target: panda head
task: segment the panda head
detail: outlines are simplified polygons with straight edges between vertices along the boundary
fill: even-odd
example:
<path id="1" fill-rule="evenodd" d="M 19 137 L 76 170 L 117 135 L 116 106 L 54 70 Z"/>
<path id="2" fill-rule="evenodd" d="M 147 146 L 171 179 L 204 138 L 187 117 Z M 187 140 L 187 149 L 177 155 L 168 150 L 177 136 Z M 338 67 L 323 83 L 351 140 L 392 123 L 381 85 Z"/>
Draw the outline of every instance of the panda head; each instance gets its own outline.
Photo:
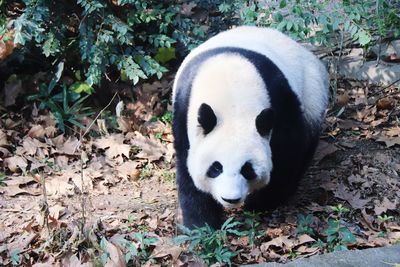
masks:
<path id="1" fill-rule="evenodd" d="M 188 158 L 188 168 L 196 187 L 202 191 L 209 193 L 221 204 L 226 208 L 232 208 L 240 206 L 245 200 L 247 195 L 269 184 L 272 165 L 270 142 L 274 119 L 274 114 L 272 108 L 265 108 L 258 111 L 251 118 L 244 116 L 241 118 L 227 118 L 215 112 L 212 106 L 202 102 L 198 108 L 197 121 L 197 143 L 189 149 Z"/>

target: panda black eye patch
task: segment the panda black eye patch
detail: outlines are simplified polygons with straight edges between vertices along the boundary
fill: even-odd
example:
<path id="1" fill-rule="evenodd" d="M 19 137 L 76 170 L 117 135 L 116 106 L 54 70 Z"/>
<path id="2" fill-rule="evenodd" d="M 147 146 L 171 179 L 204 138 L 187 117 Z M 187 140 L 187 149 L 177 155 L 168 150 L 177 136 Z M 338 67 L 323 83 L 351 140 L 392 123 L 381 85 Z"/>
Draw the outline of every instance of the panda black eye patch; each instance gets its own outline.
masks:
<path id="1" fill-rule="evenodd" d="M 268 108 L 263 110 L 262 110 L 260 114 L 257 116 L 256 121 L 256 128 L 259 133 L 261 136 L 265 136 L 269 134 L 273 127 L 274 119 L 274 113 L 272 109 Z"/>
<path id="2" fill-rule="evenodd" d="M 210 106 L 204 103 L 202 103 L 198 111 L 198 121 L 200 125 L 203 129 L 205 135 L 206 135 L 211 132 L 216 125 L 217 121 L 217 119 L 214 113 L 214 112 Z"/>
<path id="3" fill-rule="evenodd" d="M 257 175 L 254 170 L 251 163 L 247 161 L 242 167 L 240 172 L 243 177 L 247 180 L 252 180 L 256 179 Z"/>
<path id="4" fill-rule="evenodd" d="M 215 178 L 219 176 L 223 171 L 223 167 L 221 163 L 217 161 L 215 161 L 209 168 L 207 171 L 206 175 L 210 178 Z"/>

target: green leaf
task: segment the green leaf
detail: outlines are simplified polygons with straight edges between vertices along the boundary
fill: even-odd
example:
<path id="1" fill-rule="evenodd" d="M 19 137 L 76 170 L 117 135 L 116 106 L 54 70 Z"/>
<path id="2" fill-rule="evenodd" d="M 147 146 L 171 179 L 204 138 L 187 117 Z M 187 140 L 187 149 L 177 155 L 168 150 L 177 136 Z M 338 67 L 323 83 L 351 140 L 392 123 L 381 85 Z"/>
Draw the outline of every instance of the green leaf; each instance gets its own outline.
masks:
<path id="1" fill-rule="evenodd" d="M 92 94 L 94 91 L 93 87 L 88 84 L 85 82 L 75 82 L 70 86 L 69 90 L 73 91 L 78 94 L 84 93 L 88 94 Z"/>
<path id="2" fill-rule="evenodd" d="M 175 50 L 176 49 L 172 47 L 166 48 L 167 47 L 162 47 L 158 49 L 158 52 L 155 57 L 156 60 L 161 63 L 164 64 L 169 61 L 176 58 Z"/>

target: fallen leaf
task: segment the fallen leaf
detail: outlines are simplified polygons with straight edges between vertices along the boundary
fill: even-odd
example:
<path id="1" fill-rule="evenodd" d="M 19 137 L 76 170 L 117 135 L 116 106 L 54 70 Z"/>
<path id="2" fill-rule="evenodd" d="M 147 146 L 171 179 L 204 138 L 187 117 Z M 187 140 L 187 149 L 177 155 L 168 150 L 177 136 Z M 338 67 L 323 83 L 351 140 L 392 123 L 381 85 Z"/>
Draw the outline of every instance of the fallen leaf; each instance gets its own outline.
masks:
<path id="1" fill-rule="evenodd" d="M 78 257 L 74 254 L 68 257 L 64 257 L 62 260 L 62 264 L 61 265 L 65 267 L 94 267 L 94 266 L 91 262 L 81 263 L 81 262 Z"/>
<path id="2" fill-rule="evenodd" d="M 155 247 L 151 255 L 154 258 L 162 258 L 170 255 L 172 257 L 173 261 L 177 260 L 181 253 L 182 253 L 183 249 L 182 247 L 175 245 L 171 238 L 163 237 L 161 237 L 157 243 L 156 242 Z"/>
<path id="3" fill-rule="evenodd" d="M 347 91 L 342 94 L 338 94 L 336 97 L 336 103 L 339 107 L 343 107 L 343 106 L 347 105 L 347 104 L 349 101 L 349 96 L 347 92 Z"/>
<path id="4" fill-rule="evenodd" d="M 17 156 L 10 157 L 5 159 L 4 162 L 4 166 L 8 168 L 11 172 L 17 172 L 18 170 L 19 169 L 23 171 L 24 172 L 26 171 L 26 167 L 28 166 L 27 160 L 25 158 L 15 155 Z"/>
<path id="5" fill-rule="evenodd" d="M 94 142 L 94 145 L 99 148 L 104 149 L 106 150 L 105 154 L 108 159 L 112 159 L 117 161 L 117 162 L 121 163 L 123 162 L 123 158 L 122 156 L 129 158 L 129 154 L 131 146 L 123 143 L 124 141 L 124 136 L 121 134 L 115 134 L 104 137 L 103 137 L 98 140 Z"/>
<path id="6" fill-rule="evenodd" d="M 14 176 L 12 177 L 8 177 L 12 179 L 8 180 L 4 181 L 4 182 L 7 186 L 3 188 L 6 195 L 12 197 L 21 194 L 39 195 L 41 191 L 37 190 L 31 189 L 28 190 L 24 188 L 23 187 L 31 183 L 32 183 L 36 182 L 34 178 L 30 176 Z"/>
<path id="7" fill-rule="evenodd" d="M 44 137 L 44 136 L 46 132 L 44 128 L 40 125 L 34 125 L 29 131 L 27 135 L 32 138 L 40 138 Z"/>
<path id="8" fill-rule="evenodd" d="M 391 147 L 395 145 L 400 145 L 400 137 L 390 137 L 381 135 L 375 140 L 379 142 L 384 142 L 387 148 Z"/>
<path id="9" fill-rule="evenodd" d="M 317 148 L 315 153 L 314 160 L 317 162 L 321 161 L 325 157 L 334 153 L 338 150 L 336 146 L 327 142 L 320 140 L 320 141 Z"/>
<path id="10" fill-rule="evenodd" d="M 4 88 L 4 106 L 7 107 L 14 105 L 17 97 L 21 94 L 23 93 L 23 89 L 22 82 L 20 79 L 16 78 L 14 79 L 10 79 L 5 83 Z"/>
<path id="11" fill-rule="evenodd" d="M 379 204 L 375 205 L 374 211 L 376 215 L 380 215 L 383 213 L 387 212 L 387 210 L 396 210 L 397 202 L 398 201 L 391 201 L 386 197 L 384 197 L 382 201 Z"/>
<path id="12" fill-rule="evenodd" d="M 138 154 L 134 155 L 138 158 L 142 158 L 151 161 L 149 162 L 158 160 L 166 153 L 166 149 L 164 145 L 163 145 L 157 140 L 153 137 L 146 137 L 141 134 L 138 132 L 134 133 L 136 134 L 135 138 L 131 141 L 132 145 L 138 146 L 141 150 Z"/>
<path id="13" fill-rule="evenodd" d="M 136 169 L 138 165 L 138 162 L 132 161 L 127 161 L 116 167 L 117 173 L 118 176 L 123 179 L 128 179 L 136 180 L 140 174 L 140 171 Z"/>
<path id="14" fill-rule="evenodd" d="M 316 240 L 308 235 L 306 234 L 304 234 L 298 237 L 298 243 L 295 245 L 300 245 L 310 242 L 315 242 Z"/>
<path id="15" fill-rule="evenodd" d="M 272 246 L 280 248 L 285 247 L 286 249 L 290 249 L 295 246 L 295 241 L 288 238 L 290 236 L 281 236 L 268 241 L 269 242 L 262 243 L 260 247 L 261 251 L 266 251 L 268 250 L 270 246 Z"/>
<path id="16" fill-rule="evenodd" d="M 69 155 L 73 155 L 78 151 L 76 151 L 78 147 L 79 141 L 76 137 L 72 136 L 73 137 L 69 137 L 64 143 L 61 149 L 60 150 L 61 153 Z"/>
<path id="17" fill-rule="evenodd" d="M 365 199 L 361 199 L 360 196 L 360 192 L 358 191 L 354 193 L 346 190 L 346 186 L 342 183 L 339 183 L 334 193 L 335 197 L 339 198 L 346 201 L 355 209 L 361 209 L 365 207 L 365 205 L 371 200 Z"/>
<path id="18" fill-rule="evenodd" d="M 385 132 L 386 135 L 390 137 L 400 136 L 400 127 L 398 126 L 394 127 L 393 127 L 389 129 L 389 130 Z"/>
<path id="19" fill-rule="evenodd" d="M 55 219 L 58 220 L 61 216 L 65 214 L 66 210 L 66 208 L 65 207 L 58 204 L 55 205 L 50 207 L 49 208 L 49 215 Z"/>
<path id="20" fill-rule="evenodd" d="M 104 266 L 105 267 L 126 267 L 124 255 L 123 254 L 119 248 L 110 242 L 104 239 L 103 239 L 105 243 L 106 247 L 106 251 L 109 253 L 107 261 Z"/>
<path id="21" fill-rule="evenodd" d="M 8 145 L 7 136 L 5 132 L 3 132 L 0 128 L 0 147 L 2 147 Z"/>

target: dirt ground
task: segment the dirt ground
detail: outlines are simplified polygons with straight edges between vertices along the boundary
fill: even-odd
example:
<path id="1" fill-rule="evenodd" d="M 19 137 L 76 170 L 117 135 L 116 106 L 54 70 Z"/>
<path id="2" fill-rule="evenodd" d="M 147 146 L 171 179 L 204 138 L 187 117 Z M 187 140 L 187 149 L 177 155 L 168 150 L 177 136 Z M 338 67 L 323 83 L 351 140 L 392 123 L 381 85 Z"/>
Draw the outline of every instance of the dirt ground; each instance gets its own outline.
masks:
<path id="1" fill-rule="evenodd" d="M 65 265 L 74 266 L 70 262 L 77 257 L 82 263 L 90 259 L 90 251 L 85 254 L 72 245 L 67 247 L 52 245 L 44 246 L 50 235 L 44 231 L 43 222 L 46 217 L 46 197 L 50 215 L 49 219 L 50 229 L 68 229 L 66 236 L 60 243 L 70 240 L 74 233 L 73 229 L 82 218 L 82 204 L 84 208 L 85 227 L 92 229 L 101 219 L 102 233 L 112 244 L 113 236 L 136 232 L 144 232 L 163 240 L 177 234 L 176 224 L 179 220 L 176 186 L 174 180 L 174 169 L 171 132 L 169 123 L 157 123 L 149 126 L 147 132 L 140 129 L 133 134 L 123 129 L 106 137 L 92 138 L 82 145 L 86 154 L 68 151 L 70 141 L 76 146 L 78 141 L 64 136 L 58 144 L 55 136 L 37 130 L 37 124 L 44 129 L 49 128 L 49 121 L 43 119 L 16 126 L 11 125 L 18 115 L 11 114 L 2 120 L 0 138 L 3 157 L 1 163 L 4 168 L 5 177 L 0 186 L 0 264 L 10 265 L 14 255 L 24 256 L 21 262 L 54 264 L 61 262 Z M 317 152 L 313 163 L 294 197 L 286 204 L 276 210 L 260 215 L 257 229 L 263 233 L 257 239 L 256 246 L 249 246 L 248 241 L 241 239 L 230 239 L 233 250 L 240 251 L 232 260 L 236 264 L 270 261 L 285 262 L 293 258 L 328 252 L 327 247 L 317 247 L 298 241 L 299 214 L 314 216 L 310 224 L 316 234 L 312 238 L 315 242 L 326 237 L 325 231 L 328 218 L 336 218 L 331 208 L 341 204 L 349 210 L 343 218 L 345 225 L 356 238 L 356 242 L 346 246 L 351 249 L 392 245 L 400 241 L 400 90 L 394 87 L 379 88 L 352 81 L 340 81 L 335 102 L 328 113 Z M 162 254 L 157 244 L 149 249 L 151 264 L 185 266 L 195 260 L 180 250 L 178 254 L 168 251 Z M 41 177 L 45 177 L 47 192 L 44 197 Z M 244 220 L 240 211 L 234 214 L 239 221 Z M 143 96 L 143 111 L 149 98 Z M 136 118 L 129 117 L 128 123 L 135 124 Z M 139 151 L 132 152 L 132 147 L 139 147 Z M 118 145 L 114 152 L 110 152 L 114 145 Z M 83 155 L 88 155 L 88 160 L 82 160 Z M 157 138 L 151 136 L 162 132 Z"/>

